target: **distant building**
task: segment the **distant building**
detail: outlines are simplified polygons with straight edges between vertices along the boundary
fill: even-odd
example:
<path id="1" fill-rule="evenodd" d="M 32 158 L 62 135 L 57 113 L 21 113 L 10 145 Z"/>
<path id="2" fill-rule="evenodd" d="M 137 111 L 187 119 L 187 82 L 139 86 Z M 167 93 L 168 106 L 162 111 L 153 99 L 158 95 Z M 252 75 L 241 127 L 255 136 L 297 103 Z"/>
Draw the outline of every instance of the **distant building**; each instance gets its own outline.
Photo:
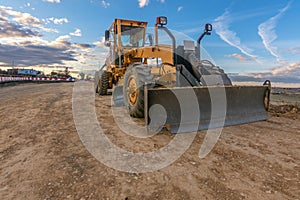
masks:
<path id="1" fill-rule="evenodd" d="M 42 73 L 41 72 L 41 71 L 30 69 L 18 69 L 18 75 L 23 75 L 36 76 Z"/>
<path id="2" fill-rule="evenodd" d="M 26 76 L 37 76 L 41 74 L 41 71 L 36 70 L 32 69 L 20 69 L 14 68 L 16 69 L 7 69 L 7 73 L 8 75 L 12 75 L 17 76 L 17 75 Z"/>

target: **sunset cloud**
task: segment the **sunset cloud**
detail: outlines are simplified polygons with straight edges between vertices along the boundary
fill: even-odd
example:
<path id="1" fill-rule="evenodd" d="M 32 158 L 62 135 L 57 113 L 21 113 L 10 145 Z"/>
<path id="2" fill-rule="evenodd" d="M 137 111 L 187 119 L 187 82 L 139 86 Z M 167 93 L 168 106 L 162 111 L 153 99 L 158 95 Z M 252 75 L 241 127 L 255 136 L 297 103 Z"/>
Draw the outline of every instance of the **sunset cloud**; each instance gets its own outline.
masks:
<path id="1" fill-rule="evenodd" d="M 44 27 L 45 21 L 39 19 L 29 14 L 13 10 L 13 8 L 9 7 L 0 6 L 0 25 L 1 29 L 0 34 L 0 59 L 2 65 L 9 65 L 13 62 L 15 66 L 25 66 L 48 65 L 63 65 L 67 63 L 87 60 L 90 58 L 90 54 L 96 46 L 91 44 L 71 43 L 71 36 L 82 36 L 81 29 L 77 29 L 69 35 L 62 35 L 51 41 L 43 39 L 42 31 L 53 31 L 53 29 Z M 60 24 L 69 22 L 66 18 L 48 18 L 47 20 L 56 24 Z"/>
<path id="2" fill-rule="evenodd" d="M 239 82 L 259 82 L 263 83 L 265 80 L 269 80 L 272 82 L 293 83 L 298 84 L 299 86 L 300 80 L 300 62 L 295 62 L 297 63 L 286 64 L 288 65 L 278 67 L 274 67 L 269 70 L 271 71 L 265 72 L 258 72 L 248 73 L 244 75 L 233 75 L 229 77 L 234 81 Z"/>
<path id="3" fill-rule="evenodd" d="M 249 60 L 247 58 L 240 54 L 235 53 L 233 54 L 228 55 L 226 56 L 235 58 L 240 62 L 245 62 Z"/>

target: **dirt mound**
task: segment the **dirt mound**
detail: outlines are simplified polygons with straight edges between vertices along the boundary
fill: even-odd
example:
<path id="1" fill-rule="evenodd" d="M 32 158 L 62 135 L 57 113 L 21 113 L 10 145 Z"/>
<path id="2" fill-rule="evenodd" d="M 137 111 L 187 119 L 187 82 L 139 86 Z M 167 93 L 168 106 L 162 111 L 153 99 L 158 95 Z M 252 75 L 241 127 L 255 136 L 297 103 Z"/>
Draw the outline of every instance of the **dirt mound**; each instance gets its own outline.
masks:
<path id="1" fill-rule="evenodd" d="M 272 105 L 271 103 L 269 111 L 274 114 L 278 114 L 293 113 L 298 113 L 300 109 L 300 104 L 288 104 L 276 105 Z"/>

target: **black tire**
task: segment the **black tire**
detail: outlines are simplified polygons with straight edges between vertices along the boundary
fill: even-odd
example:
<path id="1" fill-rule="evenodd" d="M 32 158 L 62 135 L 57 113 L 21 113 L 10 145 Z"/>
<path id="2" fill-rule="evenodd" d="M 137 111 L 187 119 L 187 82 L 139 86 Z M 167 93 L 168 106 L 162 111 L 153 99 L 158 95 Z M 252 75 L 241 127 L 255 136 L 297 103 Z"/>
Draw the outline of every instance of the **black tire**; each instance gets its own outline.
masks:
<path id="1" fill-rule="evenodd" d="M 97 70 L 95 73 L 94 86 L 95 92 L 97 95 L 98 91 L 98 82 L 99 78 L 98 75 L 99 77 L 98 72 Z"/>
<path id="2" fill-rule="evenodd" d="M 108 74 L 106 70 L 102 70 L 104 71 L 100 72 L 100 76 L 98 80 L 97 89 L 98 92 L 96 92 L 100 95 L 107 95 L 107 91 L 109 86 L 109 79 Z"/>
<path id="3" fill-rule="evenodd" d="M 190 55 L 189 58 L 191 65 L 192 63 L 194 73 L 195 73 L 197 78 L 199 78 L 199 80 L 201 83 L 201 84 L 205 86 L 208 85 L 205 81 L 205 79 L 212 75 L 217 75 L 221 76 L 222 80 L 222 82 L 221 82 L 214 78 L 210 79 L 210 81 L 209 85 L 232 85 L 232 82 L 224 71 L 224 70 L 217 66 L 216 66 L 208 60 L 201 60 L 201 61 L 194 55 Z"/>
<path id="4" fill-rule="evenodd" d="M 140 118 L 144 117 L 144 88 L 145 84 L 149 85 L 153 83 L 153 76 L 148 66 L 144 64 L 140 63 L 137 63 L 133 64 L 128 67 L 124 76 L 123 94 L 124 96 L 124 103 L 131 117 Z"/>

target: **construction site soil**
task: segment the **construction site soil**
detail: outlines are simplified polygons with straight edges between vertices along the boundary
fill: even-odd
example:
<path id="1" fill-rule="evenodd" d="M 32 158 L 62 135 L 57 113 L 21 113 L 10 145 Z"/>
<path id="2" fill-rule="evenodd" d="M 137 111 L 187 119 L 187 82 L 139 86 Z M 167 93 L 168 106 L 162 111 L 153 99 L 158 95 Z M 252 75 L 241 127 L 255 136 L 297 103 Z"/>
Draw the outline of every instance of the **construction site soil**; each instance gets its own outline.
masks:
<path id="1" fill-rule="evenodd" d="M 298 104 L 300 97 L 295 94 L 296 103 L 286 103 L 280 92 L 271 96 L 277 101 L 272 102 L 268 120 L 224 128 L 219 140 L 211 152 L 203 160 L 198 157 L 199 149 L 205 137 L 206 131 L 199 131 L 189 149 L 177 160 L 169 166 L 154 172 L 142 173 L 130 173 L 117 171 L 102 164 L 89 153 L 81 141 L 76 129 L 72 112 L 72 101 L 73 83 L 50 83 L 46 84 L 23 84 L 0 88 L 0 199 L 121 199 L 125 200 L 140 199 L 264 199 L 300 199 L 300 118 Z M 168 133 L 160 133 L 148 139 L 134 138 L 123 133 L 115 123 L 111 111 L 111 96 L 101 96 L 95 95 L 95 105 L 97 117 L 105 133 L 113 143 L 123 148 L 136 152 L 145 152 L 157 149 L 168 143 L 175 136 Z"/>

